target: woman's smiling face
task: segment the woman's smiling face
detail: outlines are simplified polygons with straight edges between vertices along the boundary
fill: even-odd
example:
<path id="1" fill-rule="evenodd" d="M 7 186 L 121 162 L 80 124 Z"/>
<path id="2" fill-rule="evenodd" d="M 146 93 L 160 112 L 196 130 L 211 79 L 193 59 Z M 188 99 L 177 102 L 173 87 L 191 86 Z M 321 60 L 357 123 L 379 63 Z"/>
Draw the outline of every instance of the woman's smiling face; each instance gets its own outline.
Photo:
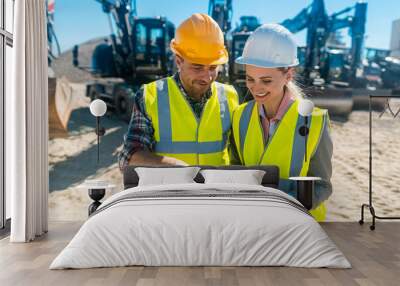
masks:
<path id="1" fill-rule="evenodd" d="M 284 88 L 287 83 L 293 78 L 293 68 L 284 69 L 278 68 L 266 68 L 258 67 L 250 65 L 246 65 L 246 85 L 253 97 L 257 103 L 262 104 L 266 103 L 280 99 L 283 95 Z"/>

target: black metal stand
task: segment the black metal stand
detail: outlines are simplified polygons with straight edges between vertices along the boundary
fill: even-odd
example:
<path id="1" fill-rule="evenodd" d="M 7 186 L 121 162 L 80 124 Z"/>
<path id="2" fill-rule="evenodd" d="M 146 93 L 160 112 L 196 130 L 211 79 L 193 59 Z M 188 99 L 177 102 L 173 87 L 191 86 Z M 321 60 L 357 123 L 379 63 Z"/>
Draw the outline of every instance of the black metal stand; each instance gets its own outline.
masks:
<path id="1" fill-rule="evenodd" d="M 308 116 L 304 116 L 304 125 L 299 128 L 299 134 L 305 138 L 305 152 L 304 161 L 307 162 L 307 141 L 309 132 L 308 123 Z"/>
<path id="2" fill-rule="evenodd" d="M 89 189 L 88 192 L 90 198 L 95 201 L 88 207 L 88 213 L 89 217 L 93 212 L 97 211 L 96 210 L 101 204 L 100 200 L 104 197 L 106 189 L 102 188 L 103 189 Z"/>
<path id="3" fill-rule="evenodd" d="M 300 201 L 307 210 L 311 210 L 313 201 L 314 184 L 314 180 L 297 180 L 297 197 L 298 201 Z"/>
<path id="4" fill-rule="evenodd" d="M 374 95 L 369 95 L 369 204 L 362 204 L 361 209 L 361 219 L 358 221 L 361 226 L 364 222 L 364 208 L 368 208 L 372 216 L 372 225 L 370 225 L 370 230 L 375 230 L 375 223 L 376 219 L 389 220 L 395 220 L 400 219 L 399 216 L 390 217 L 380 216 L 376 215 L 375 209 L 373 205 L 372 196 L 372 98 L 382 98 L 383 96 Z M 389 103 L 389 98 L 400 98 L 400 95 L 388 95 L 383 97 L 387 98 L 387 102 L 384 112 L 389 109 L 390 114 L 395 118 L 399 113 L 399 111 L 395 113 L 391 110 Z"/>
<path id="5" fill-rule="evenodd" d="M 107 189 L 103 186 L 98 186 L 98 188 L 95 184 L 94 187 L 90 186 L 88 190 L 89 197 L 94 201 L 88 208 L 88 214 L 89 216 L 97 210 L 97 209 L 101 204 L 100 200 L 104 197 L 106 190 Z M 95 114 L 96 118 L 96 128 L 95 132 L 97 136 L 97 164 L 99 167 L 100 147 L 100 137 L 104 135 L 105 133 L 105 129 L 104 127 L 100 127 L 100 116 L 96 116 L 96 113 L 91 111 L 94 116 Z"/>
<path id="6" fill-rule="evenodd" d="M 299 202 L 308 210 L 311 210 L 313 205 L 313 197 L 315 181 L 321 179 L 318 177 L 290 177 L 289 179 L 296 182 L 296 197 Z"/>
<path id="7" fill-rule="evenodd" d="M 97 164 L 99 164 L 100 148 L 99 150 L 100 144 L 100 137 L 105 135 L 105 129 L 104 127 L 100 127 L 100 117 L 97 116 L 96 119 L 96 130 L 95 132 L 97 136 Z"/>

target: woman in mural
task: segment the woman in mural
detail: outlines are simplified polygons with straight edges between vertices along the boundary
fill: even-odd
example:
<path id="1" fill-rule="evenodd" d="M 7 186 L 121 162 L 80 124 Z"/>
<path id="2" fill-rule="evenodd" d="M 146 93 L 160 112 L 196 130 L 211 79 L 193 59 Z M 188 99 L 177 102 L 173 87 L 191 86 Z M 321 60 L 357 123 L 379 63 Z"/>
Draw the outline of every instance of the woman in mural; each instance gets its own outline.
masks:
<path id="1" fill-rule="evenodd" d="M 326 208 L 323 202 L 332 194 L 332 187 L 330 181 L 332 170 L 331 160 L 333 147 L 329 132 L 329 118 L 326 110 L 310 107 L 312 112 L 307 118 L 307 128 L 303 127 L 305 120 L 301 111 L 304 103 L 309 102 L 303 100 L 303 91 L 294 83 L 295 67 L 298 63 L 297 54 L 297 47 L 290 32 L 282 26 L 277 24 L 265 24 L 254 31 L 247 41 L 241 57 L 236 59 L 236 63 L 245 64 L 246 74 L 246 84 L 249 91 L 253 95 L 253 100 L 243 104 L 235 111 L 233 118 L 233 132 L 237 149 L 242 165 L 277 165 L 280 169 L 280 189 L 291 195 L 295 196 L 296 184 L 288 177 L 301 176 L 314 176 L 322 178 L 315 183 L 313 198 L 312 214 L 319 221 L 324 221 L 326 214 Z"/>

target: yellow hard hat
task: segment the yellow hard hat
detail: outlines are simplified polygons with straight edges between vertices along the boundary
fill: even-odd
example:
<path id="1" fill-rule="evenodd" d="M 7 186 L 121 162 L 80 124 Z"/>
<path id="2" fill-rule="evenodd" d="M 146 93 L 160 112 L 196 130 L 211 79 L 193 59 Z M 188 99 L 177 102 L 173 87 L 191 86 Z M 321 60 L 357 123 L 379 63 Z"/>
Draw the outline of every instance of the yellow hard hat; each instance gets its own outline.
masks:
<path id="1" fill-rule="evenodd" d="M 224 44 L 224 39 L 223 34 L 219 26 L 212 18 L 205 14 L 196 13 L 186 20 L 177 28 L 175 37 L 171 42 L 170 46 L 173 52 L 189 62 L 197 64 L 208 65 L 218 65 L 226 63 L 228 60 L 228 54 Z"/>

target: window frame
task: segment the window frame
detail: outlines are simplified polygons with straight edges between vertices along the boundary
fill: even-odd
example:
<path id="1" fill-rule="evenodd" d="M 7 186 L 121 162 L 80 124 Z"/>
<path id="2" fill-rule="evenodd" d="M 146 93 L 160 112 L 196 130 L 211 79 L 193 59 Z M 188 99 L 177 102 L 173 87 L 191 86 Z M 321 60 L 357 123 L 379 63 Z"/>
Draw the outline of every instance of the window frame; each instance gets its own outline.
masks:
<path id="1" fill-rule="evenodd" d="M 0 11 L 1 15 L 0 24 L 0 94 L 0 118 L 3 120 L 0 120 L 0 237 L 4 236 L 8 234 L 10 230 L 10 218 L 7 219 L 6 203 L 5 172 L 5 153 L 6 155 L 5 146 L 5 126 L 6 128 L 5 119 L 6 83 L 5 79 L 6 69 L 6 57 L 7 59 L 6 48 L 7 46 L 13 49 L 13 34 L 7 31 L 6 28 L 7 15 L 6 14 L 6 0 L 0 0 Z M 11 0 L 10 2 L 13 7 L 15 4 L 15 0 Z M 14 12 L 14 8 L 12 10 L 14 14 Z"/>

